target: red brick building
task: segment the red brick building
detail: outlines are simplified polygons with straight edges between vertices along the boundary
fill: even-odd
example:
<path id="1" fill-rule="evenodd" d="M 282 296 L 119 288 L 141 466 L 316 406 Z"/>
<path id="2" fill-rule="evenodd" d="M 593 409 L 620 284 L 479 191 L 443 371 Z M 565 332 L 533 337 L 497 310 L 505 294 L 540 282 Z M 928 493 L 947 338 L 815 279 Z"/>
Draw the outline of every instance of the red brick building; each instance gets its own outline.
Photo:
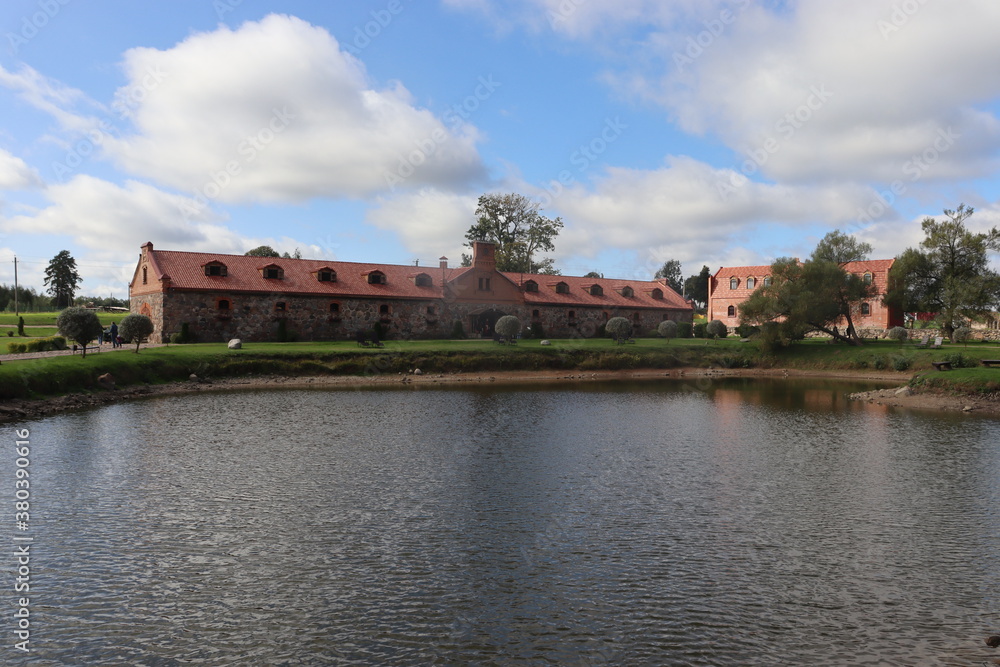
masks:
<path id="1" fill-rule="evenodd" d="M 275 340 L 280 327 L 302 340 L 352 339 L 357 331 L 371 329 L 378 321 L 390 338 L 443 338 L 449 336 L 458 321 L 467 334 L 491 334 L 496 319 L 507 314 L 518 316 L 524 326 L 539 326 L 547 337 L 593 336 L 602 323 L 615 316 L 627 317 L 639 333 L 655 329 L 662 320 L 692 321 L 693 306 L 664 282 L 588 278 L 502 272 L 496 270 L 493 244 L 478 242 L 474 244 L 472 267 L 449 267 L 445 257 L 437 267 L 426 267 L 156 250 L 151 242 L 143 245 L 130 287 L 130 311 L 150 316 L 155 327 L 151 340 L 167 340 L 184 325 L 203 342 L 239 338 L 247 340 Z"/>
<path id="2" fill-rule="evenodd" d="M 710 279 L 707 312 L 709 320 L 717 319 L 723 322 L 731 329 L 739 325 L 740 306 L 755 290 L 770 282 L 770 265 L 759 266 L 721 267 Z M 842 268 L 874 284 L 878 289 L 877 295 L 869 301 L 861 304 L 857 313 L 852 315 L 856 330 L 882 331 L 893 326 L 903 326 L 903 313 L 887 307 L 881 302 L 888 286 L 888 274 L 895 260 L 889 259 L 845 263 Z M 837 325 L 843 327 L 846 323 L 841 322 Z"/>

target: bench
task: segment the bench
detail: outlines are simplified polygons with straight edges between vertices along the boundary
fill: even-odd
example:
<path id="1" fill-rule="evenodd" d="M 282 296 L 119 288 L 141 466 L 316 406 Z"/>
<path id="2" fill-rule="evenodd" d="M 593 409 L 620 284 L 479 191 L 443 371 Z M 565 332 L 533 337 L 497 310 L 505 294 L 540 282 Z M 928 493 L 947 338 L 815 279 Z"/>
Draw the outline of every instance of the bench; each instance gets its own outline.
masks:
<path id="1" fill-rule="evenodd" d="M 981 361 L 982 365 L 988 367 L 992 367 L 996 365 L 1000 365 L 1000 360 L 992 360 L 984 359 L 982 360 Z"/>
<path id="2" fill-rule="evenodd" d="M 102 346 L 88 346 L 85 348 L 86 352 L 90 352 L 97 351 L 98 353 L 102 351 Z M 71 349 L 71 354 L 76 354 L 78 350 L 84 350 L 81 346 L 74 344 Z"/>
<path id="3" fill-rule="evenodd" d="M 939 361 L 935 362 L 931 362 L 934 367 L 939 371 L 948 371 L 952 370 L 951 362 L 947 361 Z"/>

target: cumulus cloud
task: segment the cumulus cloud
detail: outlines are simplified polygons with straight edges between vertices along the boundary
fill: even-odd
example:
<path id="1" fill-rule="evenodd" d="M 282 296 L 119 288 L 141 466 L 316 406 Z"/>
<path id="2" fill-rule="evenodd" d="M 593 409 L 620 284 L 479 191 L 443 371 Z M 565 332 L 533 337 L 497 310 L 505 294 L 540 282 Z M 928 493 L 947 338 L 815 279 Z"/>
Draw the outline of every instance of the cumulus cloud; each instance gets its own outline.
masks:
<path id="1" fill-rule="evenodd" d="M 450 266 L 458 266 L 462 252 L 469 252 L 468 248 L 463 248 L 461 244 L 469 228 L 475 221 L 475 213 L 478 203 L 478 196 L 458 194 L 427 188 L 418 191 L 380 200 L 378 206 L 369 211 L 366 221 L 377 228 L 394 232 L 408 249 L 433 266 L 441 255 L 448 257 Z"/>
<path id="2" fill-rule="evenodd" d="M 343 50 L 327 31 L 290 16 L 272 15 L 234 30 L 221 25 L 215 32 L 195 34 L 170 49 L 136 48 L 125 53 L 124 66 L 130 83 L 121 89 L 113 106 L 131 119 L 135 133 L 108 141 L 107 150 L 123 168 L 170 187 L 223 202 L 273 201 L 292 202 L 317 197 L 361 197 L 396 189 L 463 186 L 486 175 L 475 145 L 479 139 L 476 128 L 453 117 L 447 122 L 417 105 L 402 83 L 394 83 L 380 88 L 370 81 L 362 62 Z"/>
<path id="3" fill-rule="evenodd" d="M 37 171 L 29 166 L 21 159 L 0 148 L 0 190 L 19 190 L 37 187 L 42 184 L 42 180 Z"/>

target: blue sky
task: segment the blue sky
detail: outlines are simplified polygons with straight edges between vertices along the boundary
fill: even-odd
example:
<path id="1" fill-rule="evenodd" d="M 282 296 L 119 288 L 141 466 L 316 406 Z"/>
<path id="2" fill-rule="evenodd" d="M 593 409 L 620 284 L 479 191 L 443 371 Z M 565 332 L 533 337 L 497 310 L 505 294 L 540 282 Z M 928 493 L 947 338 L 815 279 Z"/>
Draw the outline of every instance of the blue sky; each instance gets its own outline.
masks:
<path id="1" fill-rule="evenodd" d="M 241 253 L 262 243 L 315 258 L 434 265 L 442 254 L 457 264 L 480 194 L 517 191 L 541 202 L 544 214 L 565 221 L 554 255 L 557 267 L 570 276 L 597 270 L 609 277 L 647 279 L 666 259 L 681 259 L 686 276 L 708 267 L 768 263 L 778 256 L 807 256 L 824 233 L 838 228 L 873 244 L 875 257 L 891 257 L 920 241 L 919 221 L 965 203 L 977 209 L 969 225 L 980 230 L 1000 224 L 997 176 L 1000 154 L 1000 4 L 992 0 L 810 0 L 775 2 L 692 0 L 385 0 L 329 3 L 255 0 L 176 0 L 170 3 L 63 0 L 6 0 L 0 8 L 0 280 L 12 284 L 15 253 L 21 282 L 41 289 L 46 262 L 63 248 L 72 251 L 84 278 L 81 294 L 124 296 L 142 242 L 164 249 Z"/>

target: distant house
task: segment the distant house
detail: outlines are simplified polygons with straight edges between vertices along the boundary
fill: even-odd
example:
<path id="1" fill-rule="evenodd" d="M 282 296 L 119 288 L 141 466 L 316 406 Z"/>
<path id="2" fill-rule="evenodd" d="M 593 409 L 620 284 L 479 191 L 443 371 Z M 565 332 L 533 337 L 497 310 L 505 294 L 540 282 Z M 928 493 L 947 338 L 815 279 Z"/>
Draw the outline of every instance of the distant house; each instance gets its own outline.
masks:
<path id="1" fill-rule="evenodd" d="M 144 243 L 130 286 L 130 311 L 150 316 L 155 327 L 152 339 L 166 341 L 184 325 L 202 341 L 219 341 L 237 337 L 247 340 L 275 340 L 280 326 L 303 340 L 352 339 L 358 330 L 371 329 L 378 321 L 390 337 L 447 338 L 458 321 L 466 333 L 492 336 L 495 320 L 506 314 L 517 316 L 525 326 L 539 326 L 547 337 L 591 337 L 609 317 L 626 316 L 640 333 L 653 329 L 663 320 L 692 321 L 693 306 L 663 281 L 643 281 L 497 272 L 492 243 L 474 242 L 471 267 L 449 267 L 446 257 L 435 267 L 297 259 L 265 258 L 241 255 L 155 250 L 152 243 Z"/>
<path id="2" fill-rule="evenodd" d="M 756 290 L 771 282 L 770 265 L 757 266 L 722 267 L 711 277 L 709 282 L 708 319 L 719 319 L 732 329 L 739 325 L 740 306 Z M 861 303 L 857 312 L 852 317 L 856 329 L 882 330 L 895 326 L 902 326 L 904 321 L 902 312 L 885 306 L 882 302 L 888 283 L 888 276 L 894 259 L 849 262 L 842 265 L 845 270 L 875 285 L 878 290 L 877 295 L 867 302 Z M 847 322 L 840 322 L 839 326 L 844 327 Z"/>

